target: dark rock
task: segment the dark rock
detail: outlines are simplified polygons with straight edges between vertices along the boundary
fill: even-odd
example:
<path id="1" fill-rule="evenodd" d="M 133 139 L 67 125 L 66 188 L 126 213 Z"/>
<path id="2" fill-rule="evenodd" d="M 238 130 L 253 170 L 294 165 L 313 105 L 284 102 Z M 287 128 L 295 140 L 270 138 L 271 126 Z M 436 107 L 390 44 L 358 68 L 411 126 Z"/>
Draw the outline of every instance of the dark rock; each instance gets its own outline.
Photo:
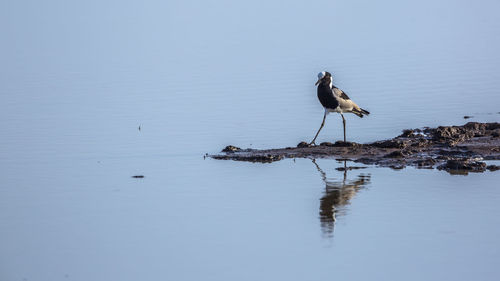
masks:
<path id="1" fill-rule="evenodd" d="M 485 171 L 486 167 L 486 163 L 478 161 L 474 161 L 469 159 L 452 159 L 450 160 L 449 160 L 444 164 L 438 167 L 438 169 L 443 170 L 461 170 L 475 172 L 481 172 Z"/>
<path id="2" fill-rule="evenodd" d="M 303 141 L 301 142 L 297 145 L 298 148 L 302 148 L 311 147 L 312 145 L 306 142 Z"/>
<path id="3" fill-rule="evenodd" d="M 485 123 L 473 122 L 469 122 L 462 126 L 468 130 L 474 130 L 476 131 L 481 130 L 485 130 L 488 125 Z M 455 127 L 460 127 L 458 126 L 452 126 Z"/>
<path id="4" fill-rule="evenodd" d="M 496 122 L 492 123 L 485 123 L 486 125 L 486 130 L 493 130 L 500 129 L 500 123 Z"/>
<path id="5" fill-rule="evenodd" d="M 464 151 L 452 149 L 451 150 L 443 149 L 439 149 L 437 152 L 437 154 L 441 155 L 450 156 L 471 156 L 474 154 L 470 151 Z"/>
<path id="6" fill-rule="evenodd" d="M 433 159 L 440 160 L 448 160 L 452 159 L 452 157 L 441 155 L 438 156 Z"/>
<path id="7" fill-rule="evenodd" d="M 467 119 L 474 117 L 472 116 L 467 116 L 467 115 L 462 118 Z"/>
<path id="8" fill-rule="evenodd" d="M 482 158 L 485 160 L 500 160 L 500 155 L 487 155 Z"/>
<path id="9" fill-rule="evenodd" d="M 221 151 L 224 152 L 236 152 L 241 151 L 241 148 L 230 145 L 228 146 L 227 146 Z"/>
<path id="10" fill-rule="evenodd" d="M 335 143 L 328 142 L 324 142 L 320 143 L 320 146 L 335 147 L 357 147 L 362 145 L 357 143 L 351 142 L 336 141 Z"/>
<path id="11" fill-rule="evenodd" d="M 465 129 L 456 127 L 451 126 L 447 126 L 445 127 L 439 127 L 435 129 L 432 135 L 433 135 L 433 140 L 435 141 L 446 142 L 452 145 L 465 140 L 466 138 L 471 137 L 474 135 L 468 136 Z"/>
<path id="12" fill-rule="evenodd" d="M 399 136 L 397 137 L 404 137 L 408 138 L 415 137 L 414 130 L 408 129 L 402 131 L 404 132 Z"/>
<path id="13" fill-rule="evenodd" d="M 281 160 L 285 157 L 282 155 L 274 155 L 268 154 L 266 155 L 261 155 L 249 157 L 249 160 L 244 160 L 246 161 L 257 162 L 268 163 Z"/>
<path id="14" fill-rule="evenodd" d="M 469 122 L 462 126 L 441 126 L 435 129 L 427 129 L 430 135 L 432 135 L 432 140 L 436 142 L 440 142 L 445 143 L 450 146 L 453 146 L 459 143 L 463 142 L 476 136 L 484 136 L 487 130 L 491 130 L 496 127 L 498 123 L 487 123 Z"/>
<path id="15" fill-rule="evenodd" d="M 133 178 L 144 178 L 144 175 L 135 175 L 133 176 L 131 177 Z"/>
<path id="16" fill-rule="evenodd" d="M 430 157 L 427 158 L 418 160 L 413 163 L 417 165 L 417 167 L 423 167 L 432 168 L 436 162 L 437 161 Z"/>
<path id="17" fill-rule="evenodd" d="M 370 146 L 381 148 L 405 148 L 409 142 L 396 139 L 392 139 L 390 140 L 378 141 L 370 144 Z"/>
<path id="18" fill-rule="evenodd" d="M 361 146 L 361 144 L 356 143 L 352 142 L 336 141 L 334 145 L 332 146 L 337 147 L 354 147 Z"/>
<path id="19" fill-rule="evenodd" d="M 485 168 L 488 169 L 490 171 L 495 171 L 500 170 L 500 166 L 496 165 L 489 165 Z"/>
<path id="20" fill-rule="evenodd" d="M 495 131 L 491 133 L 491 135 L 493 138 L 497 138 L 500 137 L 500 133 L 496 131 Z"/>
<path id="21" fill-rule="evenodd" d="M 384 158 L 403 158 L 405 156 L 402 152 L 402 151 L 397 150 L 385 155 Z"/>
<path id="22" fill-rule="evenodd" d="M 414 153 L 418 153 L 418 151 L 415 151 L 411 149 L 406 149 L 408 148 L 404 149 L 401 151 L 402 153 L 405 157 L 410 155 Z"/>
<path id="23" fill-rule="evenodd" d="M 424 147 L 431 144 L 430 143 L 428 140 L 421 138 L 418 139 L 413 141 L 412 140 L 411 146 L 416 147 Z"/>

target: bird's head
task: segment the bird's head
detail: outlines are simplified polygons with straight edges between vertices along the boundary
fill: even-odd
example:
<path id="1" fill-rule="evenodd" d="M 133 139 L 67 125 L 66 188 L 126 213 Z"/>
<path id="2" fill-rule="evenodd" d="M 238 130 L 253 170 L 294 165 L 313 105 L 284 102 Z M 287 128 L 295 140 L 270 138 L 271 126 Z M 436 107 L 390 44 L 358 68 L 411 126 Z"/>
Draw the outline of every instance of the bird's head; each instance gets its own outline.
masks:
<path id="1" fill-rule="evenodd" d="M 317 85 L 321 83 L 331 84 L 333 80 L 332 74 L 326 71 L 325 71 L 318 73 L 318 81 L 314 84 Z"/>

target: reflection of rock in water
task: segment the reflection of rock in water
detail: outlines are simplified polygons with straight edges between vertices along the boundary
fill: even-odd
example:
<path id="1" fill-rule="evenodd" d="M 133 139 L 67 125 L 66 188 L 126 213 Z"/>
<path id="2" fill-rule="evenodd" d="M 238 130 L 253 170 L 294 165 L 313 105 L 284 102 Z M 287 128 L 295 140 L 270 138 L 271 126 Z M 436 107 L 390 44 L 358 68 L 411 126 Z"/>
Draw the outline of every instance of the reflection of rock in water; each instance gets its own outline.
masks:
<path id="1" fill-rule="evenodd" d="M 321 175 L 326 185 L 324 195 L 320 200 L 320 210 L 319 214 L 320 216 L 321 226 L 324 232 L 329 235 L 333 234 L 336 216 L 345 214 L 345 207 L 358 191 L 370 182 L 370 175 L 360 174 L 353 180 L 347 180 L 347 171 L 357 167 L 346 167 L 346 161 L 344 161 L 344 168 L 339 170 L 344 170 L 343 180 L 329 180 L 326 175 L 326 174 L 318 165 L 314 159 L 313 161 Z"/>

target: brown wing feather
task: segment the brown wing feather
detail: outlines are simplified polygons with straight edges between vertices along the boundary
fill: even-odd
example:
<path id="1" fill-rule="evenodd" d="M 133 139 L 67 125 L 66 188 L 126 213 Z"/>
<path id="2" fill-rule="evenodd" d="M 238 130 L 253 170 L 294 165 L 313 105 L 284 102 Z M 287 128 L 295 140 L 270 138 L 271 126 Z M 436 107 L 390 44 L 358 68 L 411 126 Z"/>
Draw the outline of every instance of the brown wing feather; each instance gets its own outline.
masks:
<path id="1" fill-rule="evenodd" d="M 350 99 L 346 93 L 340 89 L 335 87 L 333 87 L 333 91 L 341 98 L 345 100 L 350 100 Z"/>

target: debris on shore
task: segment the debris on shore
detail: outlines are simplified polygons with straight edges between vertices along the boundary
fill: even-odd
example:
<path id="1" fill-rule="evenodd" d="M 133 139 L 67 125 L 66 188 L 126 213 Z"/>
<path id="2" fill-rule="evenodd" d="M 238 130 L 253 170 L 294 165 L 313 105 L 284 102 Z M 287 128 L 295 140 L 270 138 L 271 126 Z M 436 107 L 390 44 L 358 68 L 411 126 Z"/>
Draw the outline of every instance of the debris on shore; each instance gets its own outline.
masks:
<path id="1" fill-rule="evenodd" d="M 412 129 L 404 130 L 402 134 L 394 138 L 365 144 L 338 141 L 334 143 L 324 142 L 317 146 L 313 146 L 306 142 L 301 142 L 295 147 L 272 149 L 242 149 L 235 146 L 228 146 L 219 154 L 209 156 L 214 159 L 268 163 L 288 158 L 340 158 L 364 164 L 375 165 L 397 169 L 401 169 L 407 166 L 411 166 L 419 168 L 435 168 L 457 174 L 465 174 L 472 172 L 497 171 L 500 167 L 495 165 L 487 165 L 483 160 L 500 160 L 500 123 L 488 123 L 470 122 L 462 126 L 442 126 L 435 128 Z"/>

